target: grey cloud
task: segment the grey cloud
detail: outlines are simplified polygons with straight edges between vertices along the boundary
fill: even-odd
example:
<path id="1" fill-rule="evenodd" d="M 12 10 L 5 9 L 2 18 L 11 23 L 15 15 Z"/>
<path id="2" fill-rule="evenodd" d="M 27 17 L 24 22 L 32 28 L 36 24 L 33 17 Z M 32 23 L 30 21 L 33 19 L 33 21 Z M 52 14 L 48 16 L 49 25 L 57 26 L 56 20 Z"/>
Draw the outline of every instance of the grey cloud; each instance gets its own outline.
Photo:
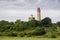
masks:
<path id="1" fill-rule="evenodd" d="M 25 0 L 27 3 L 31 4 L 35 4 L 39 1 L 37 0 Z"/>
<path id="2" fill-rule="evenodd" d="M 0 0 L 1 1 L 17 1 L 15 0 Z"/>
<path id="3" fill-rule="evenodd" d="M 38 0 L 32 0 L 34 1 L 30 0 L 24 0 L 24 2 L 22 2 L 18 0 L 11 2 L 13 1 L 9 1 L 5 0 L 6 1 L 0 1 L 0 7 L 3 8 L 1 7 L 6 8 L 13 8 L 11 7 L 18 8 L 25 8 L 23 7 L 27 8 L 30 7 L 28 8 L 33 7 L 37 4 L 35 3 L 38 3 Z"/>
<path id="4" fill-rule="evenodd" d="M 49 9 L 60 9 L 60 4 L 59 0 L 43 0 L 42 4 L 41 5 L 42 8 Z"/>
<path id="5" fill-rule="evenodd" d="M 40 0 L 42 1 L 36 0 L 0 0 L 0 8 L 18 8 L 16 9 L 23 8 L 27 8 L 25 9 L 30 8 L 42 7 L 40 8 L 44 9 L 60 9 L 60 0 Z"/>

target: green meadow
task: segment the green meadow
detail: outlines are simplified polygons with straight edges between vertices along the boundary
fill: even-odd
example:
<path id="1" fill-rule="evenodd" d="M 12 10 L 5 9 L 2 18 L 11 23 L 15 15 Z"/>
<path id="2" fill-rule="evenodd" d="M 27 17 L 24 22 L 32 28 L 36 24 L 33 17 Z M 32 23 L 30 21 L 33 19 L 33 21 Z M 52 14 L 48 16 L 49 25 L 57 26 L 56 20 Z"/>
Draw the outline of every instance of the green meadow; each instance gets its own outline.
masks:
<path id="1" fill-rule="evenodd" d="M 33 37 L 0 37 L 0 40 L 60 40 L 60 38 L 45 38 Z"/>

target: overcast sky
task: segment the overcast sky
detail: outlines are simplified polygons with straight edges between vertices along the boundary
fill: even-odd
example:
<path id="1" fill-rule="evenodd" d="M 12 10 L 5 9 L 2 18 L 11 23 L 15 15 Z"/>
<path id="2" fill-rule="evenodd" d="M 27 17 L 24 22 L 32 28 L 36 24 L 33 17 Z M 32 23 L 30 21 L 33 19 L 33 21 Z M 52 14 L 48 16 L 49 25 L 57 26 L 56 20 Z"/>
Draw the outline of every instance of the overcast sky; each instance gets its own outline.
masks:
<path id="1" fill-rule="evenodd" d="M 60 21 L 60 0 L 0 0 L 0 20 L 3 20 L 14 21 L 18 19 L 20 19 L 24 21 L 27 21 L 31 14 L 33 14 L 36 19 L 36 12 L 37 14 L 36 10 L 39 6 L 41 9 L 41 19 L 46 18 L 44 17 L 49 17 L 53 20 L 51 21 L 54 22 Z"/>

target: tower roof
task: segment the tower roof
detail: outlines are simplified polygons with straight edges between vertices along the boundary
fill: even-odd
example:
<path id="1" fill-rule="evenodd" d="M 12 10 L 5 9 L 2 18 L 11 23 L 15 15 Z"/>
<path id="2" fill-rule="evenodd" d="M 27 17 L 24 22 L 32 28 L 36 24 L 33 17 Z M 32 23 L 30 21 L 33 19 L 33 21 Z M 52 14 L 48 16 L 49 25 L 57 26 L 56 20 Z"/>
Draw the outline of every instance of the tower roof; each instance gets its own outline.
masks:
<path id="1" fill-rule="evenodd" d="M 41 11 L 39 6 L 37 9 L 38 13 L 39 12 Z"/>

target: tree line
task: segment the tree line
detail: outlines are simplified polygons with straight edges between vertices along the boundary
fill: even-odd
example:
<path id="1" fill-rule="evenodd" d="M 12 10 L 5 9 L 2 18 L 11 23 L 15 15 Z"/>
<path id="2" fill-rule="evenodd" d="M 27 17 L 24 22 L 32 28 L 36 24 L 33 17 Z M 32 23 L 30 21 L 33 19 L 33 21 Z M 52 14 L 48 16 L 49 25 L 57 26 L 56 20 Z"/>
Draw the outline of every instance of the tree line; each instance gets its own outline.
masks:
<path id="1" fill-rule="evenodd" d="M 11 22 L 3 20 L 0 21 L 0 36 L 19 36 L 21 37 L 28 36 L 26 37 L 35 36 L 48 37 L 54 37 L 52 38 L 59 37 L 60 35 L 60 22 L 54 23 L 53 24 L 51 18 L 47 17 L 45 18 L 40 21 L 35 20 L 27 21 L 27 22 L 19 20 L 19 19 L 14 22 Z"/>

